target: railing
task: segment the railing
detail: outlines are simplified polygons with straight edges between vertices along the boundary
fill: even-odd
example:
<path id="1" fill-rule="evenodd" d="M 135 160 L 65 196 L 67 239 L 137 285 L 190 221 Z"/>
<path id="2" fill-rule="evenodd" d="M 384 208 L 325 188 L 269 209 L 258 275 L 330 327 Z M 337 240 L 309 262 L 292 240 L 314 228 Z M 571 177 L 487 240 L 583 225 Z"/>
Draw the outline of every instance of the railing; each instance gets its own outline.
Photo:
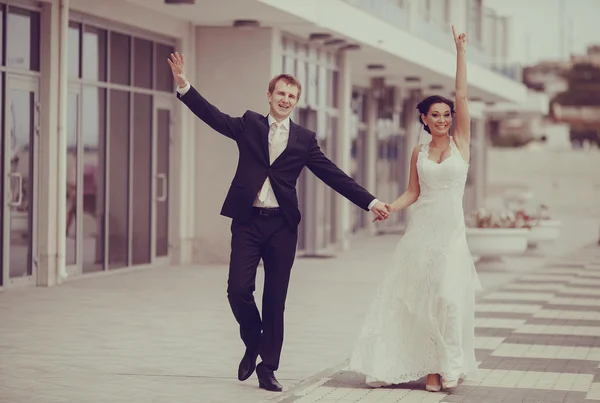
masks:
<path id="1" fill-rule="evenodd" d="M 386 21 L 391 24 L 405 30 L 409 30 L 409 14 L 407 9 L 399 5 L 397 0 L 344 0 L 344 1 L 361 9 L 366 12 Z"/>
<path id="2" fill-rule="evenodd" d="M 522 70 L 523 70 L 521 65 L 516 63 L 490 63 L 488 67 L 492 70 L 504 76 L 512 79 L 519 82 L 522 82 Z"/>
<path id="3" fill-rule="evenodd" d="M 450 50 L 453 46 L 450 27 L 442 25 L 436 22 L 428 21 L 416 13 L 412 18 L 417 18 L 411 25 L 410 19 L 411 17 L 409 10 L 401 5 L 397 0 L 344 0 L 345 2 L 354 6 L 403 30 L 410 32 L 415 36 L 428 42 L 439 48 Z M 468 60 L 492 70 L 504 76 L 517 81 L 521 81 L 521 67 L 517 65 L 496 64 L 490 62 L 490 55 L 482 48 L 480 44 L 472 43 L 469 48 L 467 55 Z"/>

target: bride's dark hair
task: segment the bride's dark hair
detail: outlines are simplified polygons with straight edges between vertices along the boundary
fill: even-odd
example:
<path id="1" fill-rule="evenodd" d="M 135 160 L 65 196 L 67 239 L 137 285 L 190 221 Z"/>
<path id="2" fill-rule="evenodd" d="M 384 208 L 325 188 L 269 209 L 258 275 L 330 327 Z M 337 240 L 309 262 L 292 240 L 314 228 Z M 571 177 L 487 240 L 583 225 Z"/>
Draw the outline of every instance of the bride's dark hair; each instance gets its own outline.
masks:
<path id="1" fill-rule="evenodd" d="M 442 96 L 437 95 L 433 95 L 426 98 L 417 105 L 417 108 L 419 112 L 419 121 L 423 126 L 425 131 L 431 134 L 429 127 L 425 125 L 420 114 L 427 115 L 430 109 L 433 104 L 442 103 L 446 104 L 449 106 L 452 117 L 455 115 L 455 111 L 454 102 Z"/>

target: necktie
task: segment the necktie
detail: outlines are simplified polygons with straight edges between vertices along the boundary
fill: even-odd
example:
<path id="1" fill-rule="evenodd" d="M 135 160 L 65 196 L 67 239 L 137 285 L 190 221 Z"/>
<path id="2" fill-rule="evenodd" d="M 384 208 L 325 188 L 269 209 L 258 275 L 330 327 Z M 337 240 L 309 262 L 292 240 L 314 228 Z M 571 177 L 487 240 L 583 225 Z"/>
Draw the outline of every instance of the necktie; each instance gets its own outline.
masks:
<path id="1" fill-rule="evenodd" d="M 275 122 L 271 125 L 271 129 L 270 131 L 272 134 L 271 138 L 269 142 L 269 154 L 270 164 L 273 163 L 276 157 L 276 148 L 278 141 L 280 125 Z M 267 177 L 262 187 L 258 198 L 260 202 L 264 202 L 266 199 L 268 193 L 268 189 L 270 184 L 269 178 Z"/>

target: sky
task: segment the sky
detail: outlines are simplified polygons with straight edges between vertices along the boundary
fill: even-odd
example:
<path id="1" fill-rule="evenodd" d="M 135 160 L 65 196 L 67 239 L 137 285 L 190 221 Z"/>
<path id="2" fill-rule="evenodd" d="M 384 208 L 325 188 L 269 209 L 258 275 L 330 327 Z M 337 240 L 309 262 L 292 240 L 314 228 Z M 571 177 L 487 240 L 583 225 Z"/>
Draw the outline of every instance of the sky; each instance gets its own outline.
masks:
<path id="1" fill-rule="evenodd" d="M 484 5 L 493 9 L 499 14 L 511 17 L 512 31 L 510 49 L 510 57 L 512 61 L 527 64 L 533 64 L 543 60 L 565 60 L 571 53 L 584 54 L 588 45 L 595 44 L 600 45 L 600 0 L 484 0 Z M 561 47 L 561 15 L 564 15 L 564 46 Z M 561 2 L 564 12 L 561 13 Z"/>

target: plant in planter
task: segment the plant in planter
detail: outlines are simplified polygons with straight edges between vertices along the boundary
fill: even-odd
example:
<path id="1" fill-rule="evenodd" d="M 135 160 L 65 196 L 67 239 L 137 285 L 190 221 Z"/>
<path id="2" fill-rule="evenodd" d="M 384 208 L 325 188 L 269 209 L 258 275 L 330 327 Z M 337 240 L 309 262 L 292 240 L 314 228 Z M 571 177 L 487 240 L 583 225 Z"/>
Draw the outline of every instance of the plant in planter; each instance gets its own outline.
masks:
<path id="1" fill-rule="evenodd" d="M 549 207 L 545 204 L 540 204 L 537 209 L 535 214 L 528 214 L 524 212 L 526 216 L 531 217 L 531 231 L 528 237 L 528 246 L 532 247 L 536 247 L 541 243 L 545 243 L 555 241 L 560 235 L 561 222 L 557 220 L 552 219 Z"/>
<path id="2" fill-rule="evenodd" d="M 525 228 L 530 229 L 535 220 L 523 209 L 517 210 L 513 212 L 509 211 L 498 213 L 493 213 L 485 209 L 481 208 L 472 213 L 472 228 Z"/>
<path id="3" fill-rule="evenodd" d="M 539 224 L 539 217 L 535 215 L 530 214 L 524 209 L 519 209 L 514 212 L 515 217 L 516 227 L 525 228 L 531 229 Z"/>
<path id="4" fill-rule="evenodd" d="M 493 213 L 485 209 L 479 209 L 472 214 L 471 226 L 467 230 L 467 241 L 472 254 L 476 258 L 480 258 L 484 257 L 493 258 L 497 258 L 505 256 L 522 254 L 527 248 L 527 237 L 530 230 L 529 224 L 525 215 L 521 213 L 517 214 L 511 212 Z"/>

